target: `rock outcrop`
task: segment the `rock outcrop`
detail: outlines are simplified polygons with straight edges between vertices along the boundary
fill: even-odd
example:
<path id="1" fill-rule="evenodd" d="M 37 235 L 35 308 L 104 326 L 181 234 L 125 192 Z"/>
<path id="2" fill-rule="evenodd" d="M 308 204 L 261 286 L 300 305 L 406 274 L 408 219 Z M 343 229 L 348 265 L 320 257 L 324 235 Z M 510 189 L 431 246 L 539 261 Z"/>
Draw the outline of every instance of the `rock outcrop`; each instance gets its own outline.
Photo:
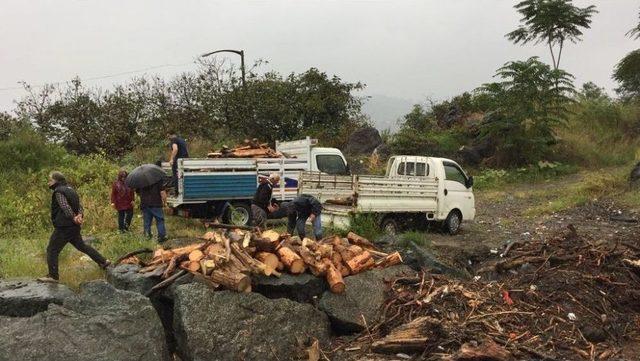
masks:
<path id="1" fill-rule="evenodd" d="M 136 293 L 118 290 L 104 281 L 95 281 L 82 285 L 80 294 L 66 298 L 61 306 L 52 303 L 47 310 L 31 317 L 19 318 L 0 317 L 0 360 L 47 361 L 108 361 L 118 360 L 145 361 L 168 360 L 168 356 L 163 329 L 156 312 L 147 298 Z"/>
<path id="2" fill-rule="evenodd" d="M 57 283 L 45 283 L 34 280 L 26 279 L 8 279 L 6 280 L 0 280 L 0 316 L 23 317 L 29 317 L 46 310 L 50 304 L 56 304 L 61 305 L 67 297 L 73 296 L 73 292 L 65 285 Z"/>
<path id="3" fill-rule="evenodd" d="M 326 315 L 307 304 L 298 303 L 287 299 L 269 299 L 257 293 L 239 293 L 231 291 L 214 291 L 201 284 L 193 283 L 177 287 L 175 294 L 174 317 L 174 329 L 180 357 L 185 361 L 198 360 L 289 360 L 304 357 L 304 350 L 316 338 L 323 344 L 329 340 L 329 322 Z"/>

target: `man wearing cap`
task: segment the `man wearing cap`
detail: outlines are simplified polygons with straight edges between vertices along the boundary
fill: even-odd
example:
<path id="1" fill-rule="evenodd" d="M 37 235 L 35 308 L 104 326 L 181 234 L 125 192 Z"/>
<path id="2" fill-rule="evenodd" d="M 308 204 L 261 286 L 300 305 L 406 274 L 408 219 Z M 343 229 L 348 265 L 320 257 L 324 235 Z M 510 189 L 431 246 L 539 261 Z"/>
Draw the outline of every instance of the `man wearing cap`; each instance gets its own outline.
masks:
<path id="1" fill-rule="evenodd" d="M 73 188 L 68 185 L 63 174 L 57 171 L 50 172 L 48 183 L 49 188 L 53 190 L 51 202 L 51 218 L 54 228 L 47 249 L 48 276 L 39 278 L 40 281 L 49 282 L 56 282 L 59 280 L 58 263 L 58 256 L 67 243 L 71 243 L 77 250 L 86 254 L 103 269 L 109 266 L 111 262 L 105 258 L 96 250 L 84 242 L 81 235 L 81 226 L 83 222 L 83 211 L 78 194 Z"/>
<path id="2" fill-rule="evenodd" d="M 264 228 L 269 213 L 273 212 L 275 209 L 272 203 L 272 197 L 273 187 L 278 185 L 280 178 L 277 173 L 273 173 L 267 178 L 260 178 L 258 187 L 252 201 L 251 209 L 253 225 L 259 227 Z"/>

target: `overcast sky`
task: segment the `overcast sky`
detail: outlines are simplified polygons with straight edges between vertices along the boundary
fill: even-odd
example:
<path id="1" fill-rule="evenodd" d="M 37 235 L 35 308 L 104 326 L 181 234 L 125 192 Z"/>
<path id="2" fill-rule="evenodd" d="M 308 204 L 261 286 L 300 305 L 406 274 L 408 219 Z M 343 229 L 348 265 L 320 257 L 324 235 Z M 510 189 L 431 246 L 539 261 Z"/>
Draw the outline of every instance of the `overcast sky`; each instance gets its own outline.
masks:
<path id="1" fill-rule="evenodd" d="M 363 81 L 367 86 L 365 93 L 419 102 L 427 97 L 443 99 L 474 88 L 490 80 L 496 69 L 507 61 L 538 55 L 545 61 L 550 61 L 546 47 L 516 46 L 506 40 L 503 35 L 517 27 L 518 15 L 512 7 L 518 1 L 496 0 L 350 0 L 328 1 L 294 0 L 287 1 L 197 0 L 166 1 L 160 0 L 92 0 L 76 1 L 54 0 L 0 0 L 0 110 L 13 110 L 13 101 L 25 93 L 17 87 L 20 80 L 36 85 L 68 80 L 77 75 L 84 79 L 106 76 L 171 64 L 175 65 L 150 70 L 166 77 L 194 68 L 193 61 L 198 54 L 221 48 L 245 49 L 248 64 L 261 57 L 271 63 L 266 67 L 283 73 L 300 72 L 313 66 L 349 81 Z M 611 79 L 612 68 L 627 52 L 640 47 L 640 43 L 624 36 L 638 21 L 639 0 L 603 0 L 599 1 L 574 1 L 581 6 L 596 4 L 599 11 L 581 43 L 568 45 L 563 55 L 561 66 L 575 75 L 579 84 L 591 80 L 611 91 L 615 86 Z M 104 87 L 130 79 L 132 73 L 86 82 Z"/>

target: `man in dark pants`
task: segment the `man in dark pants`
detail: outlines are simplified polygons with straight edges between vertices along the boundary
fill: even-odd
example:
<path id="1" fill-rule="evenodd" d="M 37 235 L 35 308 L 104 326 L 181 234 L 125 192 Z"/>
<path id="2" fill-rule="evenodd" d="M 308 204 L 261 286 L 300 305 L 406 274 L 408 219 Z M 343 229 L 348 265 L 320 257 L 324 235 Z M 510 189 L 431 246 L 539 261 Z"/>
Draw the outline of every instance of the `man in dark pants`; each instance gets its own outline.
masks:
<path id="1" fill-rule="evenodd" d="M 305 225 L 308 218 L 311 222 L 313 227 L 313 231 L 315 239 L 318 240 L 322 238 L 322 233 L 321 216 L 322 206 L 318 199 L 310 195 L 302 194 L 291 201 L 282 205 L 281 207 L 286 212 L 288 219 L 288 233 L 293 234 L 295 230 L 300 238 L 304 238 L 306 235 Z"/>
<path id="2" fill-rule="evenodd" d="M 51 202 L 51 217 L 54 227 L 54 231 L 51 236 L 47 249 L 48 276 L 39 278 L 40 281 L 49 282 L 56 282 L 59 280 L 58 264 L 58 256 L 67 243 L 71 243 L 76 249 L 86 254 L 103 269 L 109 266 L 111 263 L 92 247 L 84 243 L 81 234 L 81 225 L 83 222 L 83 210 L 77 192 L 67 184 L 64 175 L 59 172 L 55 171 L 50 174 L 48 184 L 49 188 L 53 190 Z"/>
<path id="3" fill-rule="evenodd" d="M 264 228 L 269 213 L 273 212 L 275 209 L 272 204 L 272 197 L 273 187 L 278 185 L 280 178 L 277 173 L 273 173 L 267 178 L 261 178 L 251 205 L 252 220 L 254 226 Z"/>
<path id="4" fill-rule="evenodd" d="M 151 225 L 154 218 L 156 221 L 156 226 L 158 234 L 158 242 L 160 243 L 166 241 L 166 231 L 164 221 L 163 205 L 166 199 L 166 193 L 164 189 L 163 180 L 161 180 L 152 185 L 136 190 L 139 194 L 140 200 L 140 206 L 143 216 L 143 228 L 145 236 L 152 238 Z"/>
<path id="5" fill-rule="evenodd" d="M 178 183 L 177 164 L 179 159 L 184 158 L 188 158 L 189 156 L 187 145 L 186 141 L 173 133 L 168 134 L 168 138 L 170 142 L 171 152 L 169 159 L 170 164 L 172 169 L 172 186 L 174 190 L 174 193 L 177 197 L 178 193 Z"/>

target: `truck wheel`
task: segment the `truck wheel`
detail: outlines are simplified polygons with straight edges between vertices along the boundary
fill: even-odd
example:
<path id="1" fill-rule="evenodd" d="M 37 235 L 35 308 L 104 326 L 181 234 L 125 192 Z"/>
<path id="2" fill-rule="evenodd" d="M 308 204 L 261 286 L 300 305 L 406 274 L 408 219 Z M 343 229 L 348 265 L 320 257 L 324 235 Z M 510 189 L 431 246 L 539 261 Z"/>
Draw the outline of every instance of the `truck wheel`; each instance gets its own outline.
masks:
<path id="1" fill-rule="evenodd" d="M 447 217 L 444 223 L 444 227 L 447 232 L 452 235 L 457 234 L 460 228 L 462 220 L 462 216 L 458 210 L 452 210 Z"/>
<path id="2" fill-rule="evenodd" d="M 235 203 L 230 206 L 229 215 L 229 222 L 234 225 L 241 226 L 249 226 L 251 221 L 251 216 L 250 205 L 243 203 Z"/>
<path id="3" fill-rule="evenodd" d="M 398 223 L 395 219 L 394 219 L 390 217 L 383 219 L 383 220 L 380 227 L 383 232 L 384 233 L 390 235 L 394 235 L 398 234 L 400 229 Z"/>

